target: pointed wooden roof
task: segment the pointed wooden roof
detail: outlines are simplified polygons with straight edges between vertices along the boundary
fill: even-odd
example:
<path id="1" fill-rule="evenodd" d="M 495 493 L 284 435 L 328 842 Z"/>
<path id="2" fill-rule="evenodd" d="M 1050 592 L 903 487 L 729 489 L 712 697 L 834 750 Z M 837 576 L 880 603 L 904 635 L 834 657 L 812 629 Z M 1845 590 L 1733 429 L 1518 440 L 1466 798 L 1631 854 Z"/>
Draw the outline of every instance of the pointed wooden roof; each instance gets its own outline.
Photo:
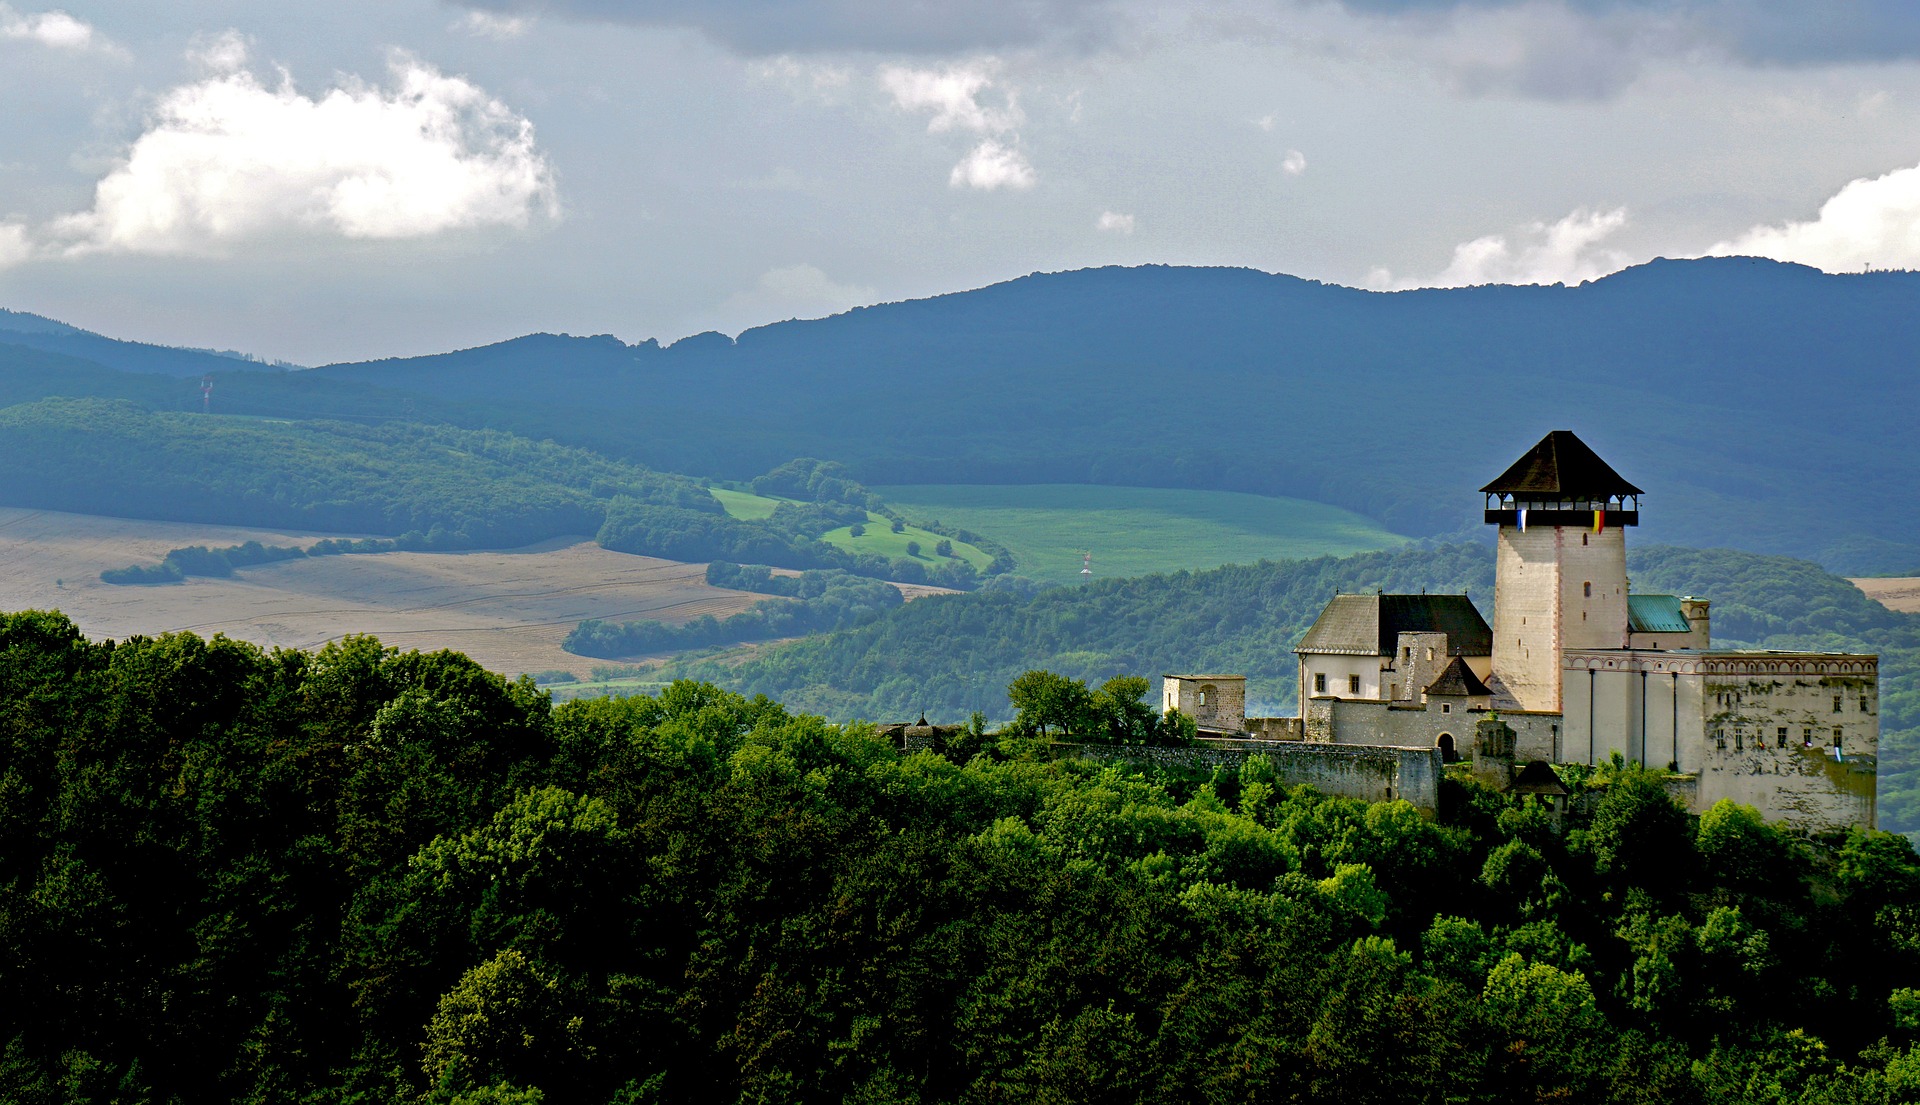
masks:
<path id="1" fill-rule="evenodd" d="M 1491 691 L 1459 656 L 1455 656 L 1443 671 L 1424 691 L 1429 695 L 1458 696 L 1491 696 Z"/>
<path id="2" fill-rule="evenodd" d="M 1557 430 L 1549 433 L 1496 479 L 1480 490 L 1491 494 L 1542 495 L 1566 499 L 1605 499 L 1612 496 L 1643 494 L 1642 490 L 1622 477 L 1571 431 Z"/>

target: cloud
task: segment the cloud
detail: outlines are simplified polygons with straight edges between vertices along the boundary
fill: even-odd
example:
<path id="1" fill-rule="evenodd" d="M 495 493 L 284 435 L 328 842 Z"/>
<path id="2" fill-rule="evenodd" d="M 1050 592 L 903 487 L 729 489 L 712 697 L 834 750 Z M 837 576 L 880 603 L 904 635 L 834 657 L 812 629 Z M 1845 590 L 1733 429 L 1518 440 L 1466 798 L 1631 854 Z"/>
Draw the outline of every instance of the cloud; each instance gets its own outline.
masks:
<path id="1" fill-rule="evenodd" d="M 585 20 L 694 30 L 737 52 L 750 55 L 859 51 L 942 56 L 1019 48 L 1055 43 L 1076 47 L 1108 40 L 1127 19 L 1122 0 L 968 0 L 951 4 L 887 0 L 463 0 L 468 8 L 497 13 L 539 13 Z"/>
<path id="2" fill-rule="evenodd" d="M 395 55 L 388 88 L 350 79 L 314 98 L 298 92 L 284 72 L 273 87 L 241 68 L 174 89 L 159 100 L 146 129 L 96 187 L 93 207 L 25 232 L 35 255 L 79 256 L 97 253 L 218 254 L 234 243 L 300 235 L 357 239 L 410 239 L 477 227 L 525 227 L 535 216 L 558 217 L 557 191 L 551 166 L 536 144 L 532 124 L 464 78 L 448 76 L 406 55 Z M 244 61 L 244 54 L 223 48 L 201 51 L 217 63 Z"/>
<path id="3" fill-rule="evenodd" d="M 1829 271 L 1853 270 L 1863 266 L 1920 268 L 1920 166 L 1896 170 L 1876 178 L 1853 180 L 1826 201 L 1813 220 L 1755 227 L 1736 238 L 1716 244 L 1704 252 L 1711 256 L 1759 256 L 1807 264 Z"/>
<path id="4" fill-rule="evenodd" d="M 1524 58 L 1512 59 L 1535 81 L 1553 84 L 1552 58 L 1580 63 L 1585 69 L 1565 75 L 1576 85 L 1616 75 L 1600 72 L 1650 52 L 1679 57 L 1701 49 L 1757 64 L 1880 61 L 1920 57 L 1920 7 L 1911 0 L 1836 0 L 1824 3 L 1787 0 L 1332 0 L 1183 0 L 1152 6 L 1120 0 L 972 0 L 966 3 L 902 3 L 897 0 L 459 0 L 472 10 L 509 15 L 547 13 L 564 18 L 695 30 L 727 48 L 749 55 L 861 51 L 941 56 L 1042 47 L 1096 49 L 1126 38 L 1140 20 L 1162 27 L 1192 18 L 1219 33 L 1264 33 L 1312 22 L 1317 12 L 1330 8 L 1370 21 L 1446 36 L 1456 20 L 1494 25 L 1516 12 L 1534 24 Z"/>
<path id="5" fill-rule="evenodd" d="M 752 287 L 731 295 L 714 313 L 714 325 L 737 333 L 741 327 L 759 325 L 779 319 L 823 317 L 877 301 L 879 294 L 874 288 L 836 281 L 814 264 L 800 263 L 771 269 L 761 275 Z"/>
<path id="6" fill-rule="evenodd" d="M 996 86 L 992 75 L 999 63 L 990 58 L 930 70 L 888 65 L 879 70 L 879 81 L 900 111 L 929 113 L 928 133 L 962 131 L 985 135 L 950 172 L 950 187 L 984 190 L 1032 188 L 1037 176 L 1018 146 L 1017 128 L 1025 120 L 1014 93 L 1008 89 L 998 105 L 982 102 L 983 95 Z"/>
<path id="7" fill-rule="evenodd" d="M 53 49 L 80 51 L 92 49 L 118 51 L 99 37 L 92 26 L 63 11 L 58 10 L 34 13 L 21 13 L 6 3 L 0 3 L 0 40 L 28 41 Z"/>
<path id="8" fill-rule="evenodd" d="M 1526 227 L 1516 243 L 1501 235 L 1489 235 L 1457 245 L 1447 268 L 1431 279 L 1396 280 L 1388 269 L 1376 268 L 1368 276 L 1369 285 L 1384 288 L 1455 287 L 1489 284 L 1574 284 L 1597 278 L 1625 267 L 1631 261 L 1624 252 L 1595 248 L 1627 224 L 1627 211 L 1622 208 L 1609 211 L 1580 209 L 1551 224 L 1536 222 Z"/>
<path id="9" fill-rule="evenodd" d="M 535 19 L 531 16 L 514 16 L 479 10 L 470 10 L 452 24 L 451 29 L 473 36 L 505 41 L 521 37 L 534 27 Z"/>
<path id="10" fill-rule="evenodd" d="M 1301 175 L 1307 167 L 1307 162 L 1303 153 L 1296 149 L 1289 149 L 1281 165 L 1282 171 L 1288 175 L 1293 176 Z"/>
<path id="11" fill-rule="evenodd" d="M 996 63 L 986 60 L 934 69 L 916 69 L 898 66 L 882 67 L 879 76 L 882 85 L 891 95 L 896 107 L 906 111 L 930 111 L 929 134 L 958 129 L 982 133 L 1004 133 L 1017 127 L 1024 120 L 1016 100 L 1010 93 L 1004 106 L 994 107 L 980 103 L 980 95 L 993 86 L 992 72 Z"/>
<path id="12" fill-rule="evenodd" d="M 1100 231 L 1125 235 L 1130 235 L 1134 232 L 1136 224 L 1135 216 L 1131 214 L 1123 214 L 1110 211 L 1103 211 L 1096 221 L 1096 228 Z"/>
<path id="13" fill-rule="evenodd" d="M 33 250 L 32 245 L 27 235 L 27 227 L 18 223 L 0 223 L 0 270 L 25 262 L 31 258 Z"/>
<path id="14" fill-rule="evenodd" d="M 949 184 L 955 188 L 963 187 L 989 191 L 1004 188 L 1024 190 L 1032 187 L 1036 180 L 1035 172 L 1020 151 L 991 138 L 976 145 L 950 173 Z"/>

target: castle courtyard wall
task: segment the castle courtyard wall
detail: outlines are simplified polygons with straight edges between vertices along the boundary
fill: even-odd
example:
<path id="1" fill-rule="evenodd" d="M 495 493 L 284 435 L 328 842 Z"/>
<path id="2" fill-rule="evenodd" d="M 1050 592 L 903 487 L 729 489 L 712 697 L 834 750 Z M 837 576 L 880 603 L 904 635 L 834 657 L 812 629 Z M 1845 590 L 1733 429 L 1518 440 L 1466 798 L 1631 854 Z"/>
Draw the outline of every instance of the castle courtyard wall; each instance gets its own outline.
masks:
<path id="1" fill-rule="evenodd" d="M 1437 815 L 1442 762 L 1437 749 L 1373 745 L 1311 745 L 1295 742 L 1203 738 L 1191 746 L 1176 747 L 1057 744 L 1055 753 L 1097 761 L 1147 763 L 1168 767 L 1207 769 L 1223 766 L 1237 767 L 1254 755 L 1266 756 L 1272 764 L 1277 778 L 1286 785 L 1308 785 L 1321 792 L 1371 802 L 1404 799 L 1430 818 Z"/>

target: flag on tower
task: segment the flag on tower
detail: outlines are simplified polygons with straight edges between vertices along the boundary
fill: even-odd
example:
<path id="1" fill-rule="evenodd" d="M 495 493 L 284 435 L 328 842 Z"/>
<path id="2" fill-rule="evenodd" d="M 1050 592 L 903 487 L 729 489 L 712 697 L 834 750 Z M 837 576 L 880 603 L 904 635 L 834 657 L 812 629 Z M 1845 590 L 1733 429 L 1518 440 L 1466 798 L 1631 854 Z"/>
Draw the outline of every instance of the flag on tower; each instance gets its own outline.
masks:
<path id="1" fill-rule="evenodd" d="M 1604 509 L 1595 509 L 1594 514 L 1593 533 L 1598 534 L 1604 531 L 1604 517 L 1605 513 Z"/>
<path id="2" fill-rule="evenodd" d="M 1518 528 L 1521 532 L 1525 532 L 1526 528 L 1527 509 L 1523 507 L 1517 511 Z"/>

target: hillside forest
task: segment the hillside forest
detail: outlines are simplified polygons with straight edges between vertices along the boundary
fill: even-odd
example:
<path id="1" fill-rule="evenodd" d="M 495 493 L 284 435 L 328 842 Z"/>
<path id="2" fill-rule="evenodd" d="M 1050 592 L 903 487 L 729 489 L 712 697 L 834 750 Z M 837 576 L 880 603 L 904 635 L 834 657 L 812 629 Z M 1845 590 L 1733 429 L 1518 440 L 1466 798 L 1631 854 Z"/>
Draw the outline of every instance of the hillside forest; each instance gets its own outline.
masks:
<path id="1" fill-rule="evenodd" d="M 672 342 L 541 334 L 443 354 L 289 371 L 218 355 L 122 342 L 23 314 L 0 315 L 0 406 L 62 396 L 128 400 L 157 413 L 201 410 L 200 375 L 215 375 L 215 414 L 290 421 L 424 422 L 550 441 L 659 470 L 742 483 L 795 456 L 831 458 L 867 485 L 1060 483 L 1240 491 L 1334 504 L 1410 537 L 1460 534 L 1478 522 L 1470 493 L 1548 429 L 1572 428 L 1649 492 L 1649 541 L 1803 556 L 1846 575 L 1920 573 L 1916 455 L 1898 448 L 1918 384 L 1892 351 L 1920 341 L 1920 275 L 1898 272 L 1834 274 L 1749 257 L 1653 261 L 1574 287 L 1495 286 L 1379 293 L 1249 270 L 1150 266 L 1039 274 L 976 290 Z M 1450 433 L 1438 427 L 1482 425 L 1491 401 L 1502 413 L 1499 433 Z"/>
<path id="2" fill-rule="evenodd" d="M 0 833 L 0 1098 L 12 1102 L 289 1102 L 603 1103 L 744 1101 L 981 1102 L 1553 1101 L 1878 1103 L 1912 1100 L 1920 1085 L 1920 860 L 1903 837 L 1869 831 L 1816 839 L 1790 834 L 1727 802 L 1692 818 L 1646 773 L 1615 763 L 1567 777 L 1586 798 L 1569 818 L 1452 779 L 1434 821 L 1400 801 L 1370 805 L 1279 786 L 1264 760 L 1194 776 L 1061 758 L 1027 726 L 966 729 L 967 751 L 903 753 L 861 725 L 840 726 L 692 681 L 651 696 L 560 704 L 450 653 L 402 653 L 358 637 L 303 654 L 187 635 L 91 642 L 55 613 L 0 616 Z"/>

